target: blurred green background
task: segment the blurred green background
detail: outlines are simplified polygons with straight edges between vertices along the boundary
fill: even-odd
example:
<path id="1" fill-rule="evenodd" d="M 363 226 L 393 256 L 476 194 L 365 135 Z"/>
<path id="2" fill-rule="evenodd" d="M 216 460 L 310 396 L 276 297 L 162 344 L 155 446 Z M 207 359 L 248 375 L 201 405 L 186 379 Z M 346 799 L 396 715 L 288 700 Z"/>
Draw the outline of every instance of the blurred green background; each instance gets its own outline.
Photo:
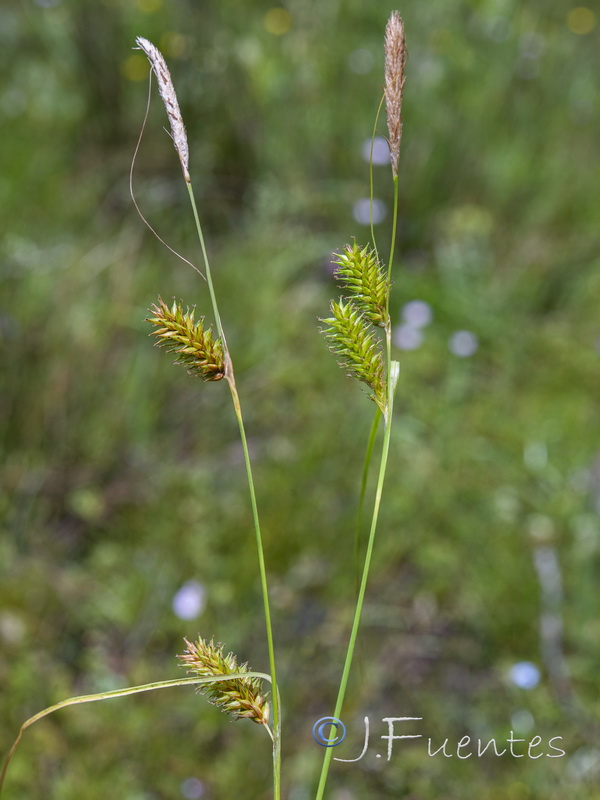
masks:
<path id="1" fill-rule="evenodd" d="M 183 636 L 213 636 L 257 669 L 268 669 L 254 539 L 236 425 L 226 386 L 195 383 L 147 338 L 146 310 L 159 294 L 210 310 L 206 286 L 148 232 L 133 209 L 128 190 L 129 167 L 147 101 L 147 62 L 132 46 L 137 34 L 156 42 L 170 64 L 188 130 L 194 180 L 248 427 L 263 522 L 284 708 L 284 797 L 310 799 L 323 754 L 310 735 L 314 720 L 332 713 L 354 602 L 353 532 L 361 464 L 374 406 L 336 367 L 317 329 L 334 294 L 329 255 L 353 237 L 367 243 L 368 167 L 365 156 L 383 80 L 382 32 L 392 7 L 379 0 L 246 0 L 36 0 L 3 0 L 0 10 L 1 397 L 0 541 L 0 745 L 4 755 L 24 718 L 68 696 L 176 677 Z M 600 357 L 598 8 L 565 1 L 407 0 L 402 7 L 409 50 L 400 177 L 400 215 L 393 305 L 396 351 L 402 369 L 388 476 L 358 656 L 344 715 L 350 734 L 335 756 L 354 759 L 363 745 L 363 717 L 370 716 L 372 745 L 360 763 L 333 763 L 327 797 L 427 800 L 599 798 L 600 528 L 599 361 Z M 8 774 L 6 798 L 71 800 L 270 797 L 270 746 L 259 726 L 230 720 L 186 689 L 173 690 L 62 711 L 29 730 Z M 200 263 L 191 212 L 156 91 L 133 179 L 143 213 L 171 246 Z M 563 737 L 564 758 L 429 757 L 425 739 L 456 745 L 464 735 L 505 742 L 511 730 L 522 739 Z M 391 194 L 390 166 L 374 166 L 378 246 L 389 250 Z M 383 717 L 422 717 L 412 730 L 426 738 L 398 743 L 386 762 Z"/>

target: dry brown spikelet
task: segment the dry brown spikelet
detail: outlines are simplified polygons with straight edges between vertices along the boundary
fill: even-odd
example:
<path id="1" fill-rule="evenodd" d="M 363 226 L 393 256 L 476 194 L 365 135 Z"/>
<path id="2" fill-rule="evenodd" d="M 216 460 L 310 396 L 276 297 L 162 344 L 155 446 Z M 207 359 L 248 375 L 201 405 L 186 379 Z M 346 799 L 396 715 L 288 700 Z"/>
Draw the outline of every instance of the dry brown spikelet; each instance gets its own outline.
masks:
<path id="1" fill-rule="evenodd" d="M 387 119 L 389 134 L 389 144 L 393 176 L 397 178 L 401 138 L 402 134 L 402 102 L 405 77 L 405 67 L 407 54 L 404 31 L 404 24 L 398 12 L 393 11 L 387 24 L 385 35 L 385 99 Z"/>
<path id="2" fill-rule="evenodd" d="M 160 94 L 164 104 L 169 119 L 174 146 L 178 154 L 186 182 L 190 184 L 189 165 L 189 150 L 186 132 L 172 79 L 164 58 L 158 49 L 149 41 L 142 37 L 136 37 L 136 43 L 145 53 L 155 74 Z"/>

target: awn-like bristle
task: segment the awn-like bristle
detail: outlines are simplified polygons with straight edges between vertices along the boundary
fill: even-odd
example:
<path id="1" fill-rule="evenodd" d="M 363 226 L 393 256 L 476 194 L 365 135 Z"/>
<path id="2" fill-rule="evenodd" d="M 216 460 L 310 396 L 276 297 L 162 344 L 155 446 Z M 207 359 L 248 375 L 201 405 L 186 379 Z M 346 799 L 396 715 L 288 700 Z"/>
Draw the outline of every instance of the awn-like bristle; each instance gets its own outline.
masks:
<path id="1" fill-rule="evenodd" d="M 406 48 L 404 30 L 404 24 L 398 12 L 393 11 L 387 24 L 385 35 L 385 99 L 389 136 L 389 144 L 393 176 L 397 178 L 402 128 L 402 101 L 405 78 Z"/>
<path id="2" fill-rule="evenodd" d="M 148 58 L 157 80 L 159 91 L 169 118 L 173 141 L 178 154 L 186 182 L 190 184 L 189 167 L 189 150 L 186 132 L 173 83 L 164 58 L 158 49 L 149 41 L 142 37 L 136 37 L 136 44 L 143 50 Z"/>

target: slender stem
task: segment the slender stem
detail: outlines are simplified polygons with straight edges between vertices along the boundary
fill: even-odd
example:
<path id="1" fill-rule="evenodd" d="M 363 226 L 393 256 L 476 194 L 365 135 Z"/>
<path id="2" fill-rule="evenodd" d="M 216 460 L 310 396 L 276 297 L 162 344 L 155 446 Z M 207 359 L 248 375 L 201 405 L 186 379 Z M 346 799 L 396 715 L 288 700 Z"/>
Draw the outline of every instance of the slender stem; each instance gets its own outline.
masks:
<path id="1" fill-rule="evenodd" d="M 139 693 L 187 685 L 199 685 L 249 678 L 258 678 L 271 682 L 271 676 L 257 672 L 242 672 L 221 676 L 192 677 L 156 682 L 121 689 L 69 698 L 44 709 L 25 721 L 21 727 L 19 733 L 6 758 L 0 774 L 0 794 L 1 794 L 8 767 L 26 729 L 41 719 L 57 711 L 70 706 L 117 698 Z M 270 738 L 274 738 L 269 728 L 265 725 Z"/>
<path id="2" fill-rule="evenodd" d="M 239 397 L 236 386 L 232 362 L 225 337 L 218 307 L 207 251 L 191 182 L 187 180 L 187 185 L 205 266 L 206 277 L 218 333 L 223 346 L 225 361 L 225 376 L 229 385 L 242 443 L 258 553 L 261 588 L 262 592 L 272 686 L 273 725 L 274 729 L 273 754 L 273 762 L 274 800 L 280 800 L 281 742 L 281 723 L 280 706 L 276 672 L 275 656 L 265 561 L 258 510 L 251 463 Z"/>
<path id="3" fill-rule="evenodd" d="M 397 375 L 392 374 L 392 379 L 388 385 L 387 418 L 378 477 L 374 507 L 369 537 L 359 592 L 355 609 L 353 622 L 341 680 L 333 716 L 339 718 L 341 713 L 347 687 L 363 607 L 371 561 L 387 463 L 390 442 L 394 392 Z M 316 800 L 322 800 L 329 771 L 333 748 L 329 747 L 326 749 L 316 797 Z"/>
<path id="4" fill-rule="evenodd" d="M 399 192 L 398 177 L 397 175 L 393 177 L 394 193 L 393 218 L 392 223 L 392 230 L 390 248 L 390 253 L 388 265 L 388 284 L 391 284 L 391 277 L 394 259 L 397 230 L 398 210 L 398 196 Z M 386 308 L 389 316 L 389 301 L 390 293 L 388 293 Z"/>
<path id="5" fill-rule="evenodd" d="M 394 199 L 392 229 L 389 260 L 388 267 L 388 285 L 391 289 L 391 277 L 394 258 L 397 229 L 398 209 L 398 176 L 393 176 L 394 195 Z M 385 328 L 386 340 L 387 378 L 389 384 L 391 373 L 391 322 L 389 314 L 389 304 L 391 291 L 388 290 L 386 302 L 386 324 Z"/>
<path id="6" fill-rule="evenodd" d="M 355 537 L 354 557 L 357 591 L 358 593 L 360 577 L 358 565 L 362 523 L 367 481 L 375 439 L 381 416 L 381 410 L 377 408 L 373 419 L 364 460 Z M 371 239 L 376 253 L 378 249 L 374 230 L 373 213 L 374 186 L 373 169 L 373 152 L 378 122 L 385 98 L 384 91 L 378 106 L 372 131 L 369 162 L 369 185 L 370 189 L 369 198 L 369 215 Z M 395 202 L 394 206 L 392 239 L 388 272 L 388 287 L 390 285 L 394 245 L 396 234 L 397 206 L 397 179 L 395 185 Z M 391 359 L 391 337 L 386 328 L 386 341 L 387 375 L 389 381 L 389 367 Z M 389 317 L 389 290 L 386 302 L 386 317 Z"/>
<path id="7" fill-rule="evenodd" d="M 274 734 L 273 751 L 274 779 L 274 800 L 280 799 L 281 724 L 272 629 L 264 554 L 251 464 L 241 407 L 235 383 L 232 379 L 229 383 L 243 448 L 257 544 L 261 585 L 262 591 L 269 657 L 273 690 L 272 694 Z"/>
<path id="8" fill-rule="evenodd" d="M 361 532 L 367 483 L 373 449 L 381 416 L 381 412 L 378 407 L 375 412 L 369 435 L 363 468 L 355 534 L 354 551 L 354 556 L 356 588 L 358 594 L 360 583 L 359 563 Z M 373 154 L 378 122 L 385 98 L 384 91 L 378 106 L 372 131 L 369 161 L 369 217 L 371 238 L 374 250 L 377 254 L 377 244 L 374 230 L 373 211 L 374 189 L 373 160 Z M 389 364 L 390 351 L 387 355 Z M 389 271 L 388 273 L 388 285 L 389 283 Z"/>
<path id="9" fill-rule="evenodd" d="M 200 221 L 191 181 L 185 181 L 188 191 L 200 244 L 206 272 L 206 277 L 210 295 L 212 306 L 218 333 L 223 343 L 225 351 L 227 349 L 224 339 L 224 334 L 217 302 L 205 241 L 202 228 Z"/>
<path id="10" fill-rule="evenodd" d="M 339 718 L 342 710 L 359 628 L 372 555 L 389 450 L 393 412 L 393 400 L 399 372 L 399 364 L 391 360 L 391 322 L 389 314 L 389 303 L 390 291 L 388 290 L 386 305 L 386 322 L 385 326 L 387 383 L 387 401 L 384 415 L 385 423 L 385 430 L 372 520 L 361 580 L 348 647 L 334 712 L 334 717 Z M 394 201 L 392 230 L 388 268 L 388 286 L 391 287 L 391 277 L 395 248 L 398 211 L 398 177 L 394 175 Z M 324 793 L 331 761 L 333 747 L 327 747 L 325 753 L 317 792 L 316 800 L 322 800 Z M 366 480 L 366 472 L 370 458 L 368 450 L 363 473 L 363 484 L 361 488 L 361 499 Z M 368 447 L 372 447 L 376 429 L 377 416 L 373 424 Z M 373 189 L 371 164 L 371 199 Z M 371 231 L 374 240 L 373 227 L 371 223 Z M 356 548 L 358 540 L 354 540 Z"/>
<path id="11" fill-rule="evenodd" d="M 359 568 L 360 546 L 362 525 L 364 513 L 364 506 L 368 477 L 370 469 L 371 460 L 377 433 L 382 414 L 377 406 L 371 427 L 364 460 L 356 524 L 354 550 L 354 558 L 357 595 L 360 587 L 360 572 Z"/>

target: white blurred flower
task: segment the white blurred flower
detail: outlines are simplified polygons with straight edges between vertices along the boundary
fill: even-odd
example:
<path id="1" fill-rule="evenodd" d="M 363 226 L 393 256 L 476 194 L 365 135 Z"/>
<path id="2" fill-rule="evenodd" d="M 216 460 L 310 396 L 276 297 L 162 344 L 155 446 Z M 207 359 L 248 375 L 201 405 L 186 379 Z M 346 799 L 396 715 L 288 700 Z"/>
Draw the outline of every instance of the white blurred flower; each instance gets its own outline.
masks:
<path id="1" fill-rule="evenodd" d="M 421 329 L 408 324 L 404 324 L 393 328 L 393 342 L 399 349 L 406 350 L 414 350 L 419 348 L 423 340 L 423 334 Z"/>
<path id="2" fill-rule="evenodd" d="M 529 710 L 525 709 L 517 709 L 511 716 L 511 724 L 513 729 L 519 733 L 526 734 L 534 730 L 535 724 L 535 719 Z"/>
<path id="3" fill-rule="evenodd" d="M 388 165 L 390 162 L 390 154 L 388 142 L 383 136 L 376 136 L 373 142 L 373 164 L 379 166 Z M 363 160 L 369 163 L 371 156 L 371 140 L 370 138 L 363 141 L 362 152 Z"/>
<path id="4" fill-rule="evenodd" d="M 478 349 L 479 345 L 477 337 L 472 332 L 464 330 L 466 331 L 458 331 L 451 336 L 448 345 L 450 351 L 455 355 L 463 358 L 472 356 Z"/>
<path id="5" fill-rule="evenodd" d="M 370 203 L 369 198 L 361 198 L 354 203 L 353 210 L 353 214 L 354 218 L 359 224 L 368 225 L 370 221 Z M 373 223 L 377 224 L 383 221 L 387 214 L 386 204 L 381 200 L 374 197 L 372 210 L 373 216 Z"/>
<path id="6" fill-rule="evenodd" d="M 190 620 L 197 618 L 204 611 L 206 591 L 203 585 L 196 581 L 190 580 L 181 586 L 174 596 L 172 602 L 172 607 L 175 615 L 181 619 Z"/>
<path id="7" fill-rule="evenodd" d="M 205 787 L 201 780 L 194 777 L 191 777 L 186 779 L 181 783 L 180 788 L 181 795 L 188 800 L 198 800 L 205 796 Z"/>
<path id="8" fill-rule="evenodd" d="M 427 302 L 420 300 L 413 300 L 408 302 L 403 306 L 401 314 L 405 323 L 415 328 L 425 327 L 431 323 L 433 317 L 433 313 L 431 307 Z"/>
<path id="9" fill-rule="evenodd" d="M 529 690 L 534 688 L 539 684 L 541 676 L 538 667 L 530 661 L 522 661 L 515 664 L 510 668 L 509 677 L 513 684 L 522 689 Z"/>

